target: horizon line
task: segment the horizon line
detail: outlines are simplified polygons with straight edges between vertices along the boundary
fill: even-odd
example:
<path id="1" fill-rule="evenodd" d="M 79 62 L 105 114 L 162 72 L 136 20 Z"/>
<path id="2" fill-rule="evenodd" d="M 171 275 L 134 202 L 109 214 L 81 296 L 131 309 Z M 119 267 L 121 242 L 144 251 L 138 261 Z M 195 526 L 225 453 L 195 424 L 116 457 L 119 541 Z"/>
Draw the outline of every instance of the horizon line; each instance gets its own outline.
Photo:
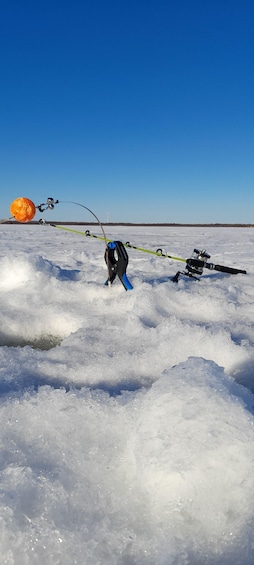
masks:
<path id="1" fill-rule="evenodd" d="M 187 223 L 173 222 L 169 223 L 163 222 L 99 222 L 105 226 L 125 226 L 164 227 L 254 227 L 254 224 L 248 223 Z M 88 222 L 66 221 L 56 221 L 52 222 L 45 222 L 49 224 L 68 225 L 82 225 L 86 226 L 93 225 L 98 225 L 98 222 Z M 4 222 L 5 224 L 20 225 L 42 225 L 38 222 L 40 221 L 21 222 L 10 220 Z"/>

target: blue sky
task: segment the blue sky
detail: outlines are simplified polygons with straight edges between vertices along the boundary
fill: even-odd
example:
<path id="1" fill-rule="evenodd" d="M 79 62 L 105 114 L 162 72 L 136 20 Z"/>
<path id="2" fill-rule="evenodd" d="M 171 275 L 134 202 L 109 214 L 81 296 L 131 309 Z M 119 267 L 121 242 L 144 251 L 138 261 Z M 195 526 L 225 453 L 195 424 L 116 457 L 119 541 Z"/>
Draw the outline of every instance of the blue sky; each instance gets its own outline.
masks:
<path id="1" fill-rule="evenodd" d="M 8 216 L 10 202 L 18 196 L 27 196 L 37 204 L 49 197 L 79 202 L 94 210 L 102 221 L 127 222 L 230 222 L 254 223 L 253 209 L 254 199 L 254 1 L 198 0 L 171 1 L 167 0 L 42 0 L 3 0 L 0 11 L 0 43 L 1 103 L 0 170 L 1 206 L 0 217 Z M 89 215 L 81 208 L 67 204 L 57 207 L 50 219 L 90 221 Z"/>

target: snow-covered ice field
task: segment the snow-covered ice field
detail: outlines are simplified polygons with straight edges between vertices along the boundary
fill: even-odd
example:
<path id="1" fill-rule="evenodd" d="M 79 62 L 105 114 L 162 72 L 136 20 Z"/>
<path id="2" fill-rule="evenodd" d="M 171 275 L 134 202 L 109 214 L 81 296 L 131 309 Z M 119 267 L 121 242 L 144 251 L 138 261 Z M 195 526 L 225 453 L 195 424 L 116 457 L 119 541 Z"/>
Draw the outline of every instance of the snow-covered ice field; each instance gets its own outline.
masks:
<path id="1" fill-rule="evenodd" d="M 176 285 L 169 280 L 183 264 L 130 249 L 127 273 L 134 289 L 126 293 L 118 278 L 110 288 L 103 285 L 107 276 L 104 258 L 104 242 L 45 226 L 2 224 L 0 228 L 0 299 L 1 303 L 0 360 L 0 564 L 6 565 L 254 565 L 254 230 L 250 228 L 107 227 L 107 237 L 150 249 L 161 247 L 171 254 L 188 258 L 195 247 L 204 248 L 211 254 L 211 262 L 247 270 L 247 275 L 231 276 L 206 269 L 199 283 L 183 277 Z M 91 231 L 101 236 L 100 227 L 92 226 Z"/>

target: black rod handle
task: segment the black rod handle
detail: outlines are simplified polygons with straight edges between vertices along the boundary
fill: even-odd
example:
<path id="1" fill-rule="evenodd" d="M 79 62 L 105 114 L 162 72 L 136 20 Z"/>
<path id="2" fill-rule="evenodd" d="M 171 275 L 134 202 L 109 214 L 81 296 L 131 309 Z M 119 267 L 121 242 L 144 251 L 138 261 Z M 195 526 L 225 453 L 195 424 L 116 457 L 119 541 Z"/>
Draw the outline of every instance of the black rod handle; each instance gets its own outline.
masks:
<path id="1" fill-rule="evenodd" d="M 238 269 L 220 265 L 218 265 L 210 263 L 205 263 L 204 265 L 206 268 L 222 272 L 230 274 L 247 274 L 247 271 L 245 270 Z"/>

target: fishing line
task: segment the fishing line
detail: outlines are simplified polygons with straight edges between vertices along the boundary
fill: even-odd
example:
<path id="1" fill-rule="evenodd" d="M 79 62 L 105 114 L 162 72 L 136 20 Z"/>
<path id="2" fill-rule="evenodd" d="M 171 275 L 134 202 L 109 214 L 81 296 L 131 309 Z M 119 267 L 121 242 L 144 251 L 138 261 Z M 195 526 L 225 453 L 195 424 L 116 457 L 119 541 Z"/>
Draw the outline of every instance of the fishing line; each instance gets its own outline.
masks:
<path id="1" fill-rule="evenodd" d="M 107 239 L 104 228 L 101 222 L 95 213 L 90 209 L 86 206 L 82 204 L 76 202 L 70 201 L 59 201 L 57 202 L 62 203 L 73 204 L 79 206 L 85 209 L 92 214 L 92 215 L 96 220 L 101 228 L 106 246 L 107 248 Z"/>

